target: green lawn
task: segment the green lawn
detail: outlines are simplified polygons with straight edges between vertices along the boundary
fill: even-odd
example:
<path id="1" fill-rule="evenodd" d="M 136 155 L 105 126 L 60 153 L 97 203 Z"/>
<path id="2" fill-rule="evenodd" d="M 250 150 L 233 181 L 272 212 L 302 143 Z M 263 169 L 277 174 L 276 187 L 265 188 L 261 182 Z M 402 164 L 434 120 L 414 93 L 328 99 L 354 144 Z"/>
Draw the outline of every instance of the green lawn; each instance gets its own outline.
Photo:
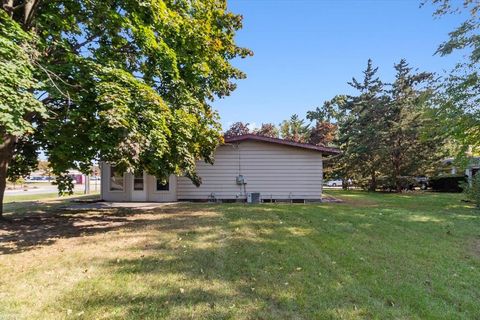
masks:
<path id="1" fill-rule="evenodd" d="M 99 192 L 93 192 L 85 197 L 83 191 L 75 191 L 73 195 L 63 196 L 58 196 L 58 192 L 52 193 L 32 194 L 27 192 L 24 194 L 7 195 L 4 199 L 4 213 L 7 218 L 14 214 L 18 215 L 16 216 L 34 213 L 37 211 L 40 213 L 44 212 L 45 210 L 50 211 L 60 207 L 64 207 L 66 202 L 78 197 L 87 198 L 99 198 Z"/>
<path id="2" fill-rule="evenodd" d="M 291 204 L 238 205 L 180 204 L 146 212 L 121 210 L 77 212 L 63 211 L 57 206 L 44 213 L 27 214 L 18 212 L 10 216 L 19 218 L 0 226 L 0 319 L 228 319 L 480 319 L 480 212 L 461 201 L 461 195 L 428 193 L 399 195 L 356 192 L 328 191 L 332 195 L 344 199 L 346 203 L 312 204 L 307 205 Z"/>
<path id="3" fill-rule="evenodd" d="M 36 194 L 31 194 L 27 192 L 24 194 L 6 195 L 4 201 L 6 204 L 10 203 L 28 201 L 44 200 L 48 200 L 57 198 L 60 199 L 68 198 L 71 196 L 65 197 L 59 197 L 57 192 L 48 193 Z M 84 191 L 78 191 L 74 193 L 74 196 L 82 195 Z M 12 209 L 16 209 L 16 207 L 11 205 Z"/>

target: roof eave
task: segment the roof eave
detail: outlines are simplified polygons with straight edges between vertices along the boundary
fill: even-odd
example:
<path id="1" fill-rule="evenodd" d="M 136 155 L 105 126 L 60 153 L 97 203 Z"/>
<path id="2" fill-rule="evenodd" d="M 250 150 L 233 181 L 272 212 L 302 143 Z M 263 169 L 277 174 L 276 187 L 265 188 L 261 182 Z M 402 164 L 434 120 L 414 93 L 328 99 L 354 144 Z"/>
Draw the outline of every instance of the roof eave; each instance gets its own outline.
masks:
<path id="1" fill-rule="evenodd" d="M 340 154 L 340 150 L 333 148 L 325 147 L 309 144 L 296 142 L 282 139 L 263 136 L 252 134 L 246 134 L 248 135 L 243 135 L 228 137 L 224 138 L 225 143 L 229 143 L 245 141 L 250 140 L 271 143 L 288 146 L 300 148 L 320 152 L 323 154 L 332 155 L 336 155 Z"/>

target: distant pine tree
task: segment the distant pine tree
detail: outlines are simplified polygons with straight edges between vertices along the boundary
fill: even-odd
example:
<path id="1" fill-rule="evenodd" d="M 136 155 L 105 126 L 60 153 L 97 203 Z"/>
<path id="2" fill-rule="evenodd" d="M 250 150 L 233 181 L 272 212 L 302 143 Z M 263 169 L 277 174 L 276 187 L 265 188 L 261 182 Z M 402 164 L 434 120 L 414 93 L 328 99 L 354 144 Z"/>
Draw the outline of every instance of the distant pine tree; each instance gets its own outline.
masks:
<path id="1" fill-rule="evenodd" d="M 284 120 L 280 125 L 280 134 L 283 139 L 292 141 L 305 143 L 308 141 L 309 125 L 305 125 L 305 120 L 300 118 L 297 114 L 291 116 L 289 120 Z"/>

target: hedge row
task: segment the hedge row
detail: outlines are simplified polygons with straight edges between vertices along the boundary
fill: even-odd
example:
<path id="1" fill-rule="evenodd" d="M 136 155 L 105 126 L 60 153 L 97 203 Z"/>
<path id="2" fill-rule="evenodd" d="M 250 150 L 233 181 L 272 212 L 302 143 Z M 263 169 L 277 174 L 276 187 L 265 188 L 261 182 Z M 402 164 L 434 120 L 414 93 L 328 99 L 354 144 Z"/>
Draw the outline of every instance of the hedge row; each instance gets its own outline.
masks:
<path id="1" fill-rule="evenodd" d="M 429 184 L 432 190 L 440 192 L 463 192 L 463 187 L 467 182 L 466 176 L 443 176 L 433 177 L 429 179 Z"/>

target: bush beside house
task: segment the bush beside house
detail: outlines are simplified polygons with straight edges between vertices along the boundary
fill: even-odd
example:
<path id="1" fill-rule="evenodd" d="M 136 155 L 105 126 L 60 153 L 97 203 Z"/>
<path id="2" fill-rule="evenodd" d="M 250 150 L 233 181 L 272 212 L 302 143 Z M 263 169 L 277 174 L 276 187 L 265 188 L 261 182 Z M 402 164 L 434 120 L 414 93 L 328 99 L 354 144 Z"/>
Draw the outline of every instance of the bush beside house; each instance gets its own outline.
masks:
<path id="1" fill-rule="evenodd" d="M 463 187 L 467 182 L 467 178 L 463 175 L 450 175 L 448 176 L 441 176 L 433 177 L 429 179 L 429 183 L 433 191 L 444 192 L 463 192 Z"/>

